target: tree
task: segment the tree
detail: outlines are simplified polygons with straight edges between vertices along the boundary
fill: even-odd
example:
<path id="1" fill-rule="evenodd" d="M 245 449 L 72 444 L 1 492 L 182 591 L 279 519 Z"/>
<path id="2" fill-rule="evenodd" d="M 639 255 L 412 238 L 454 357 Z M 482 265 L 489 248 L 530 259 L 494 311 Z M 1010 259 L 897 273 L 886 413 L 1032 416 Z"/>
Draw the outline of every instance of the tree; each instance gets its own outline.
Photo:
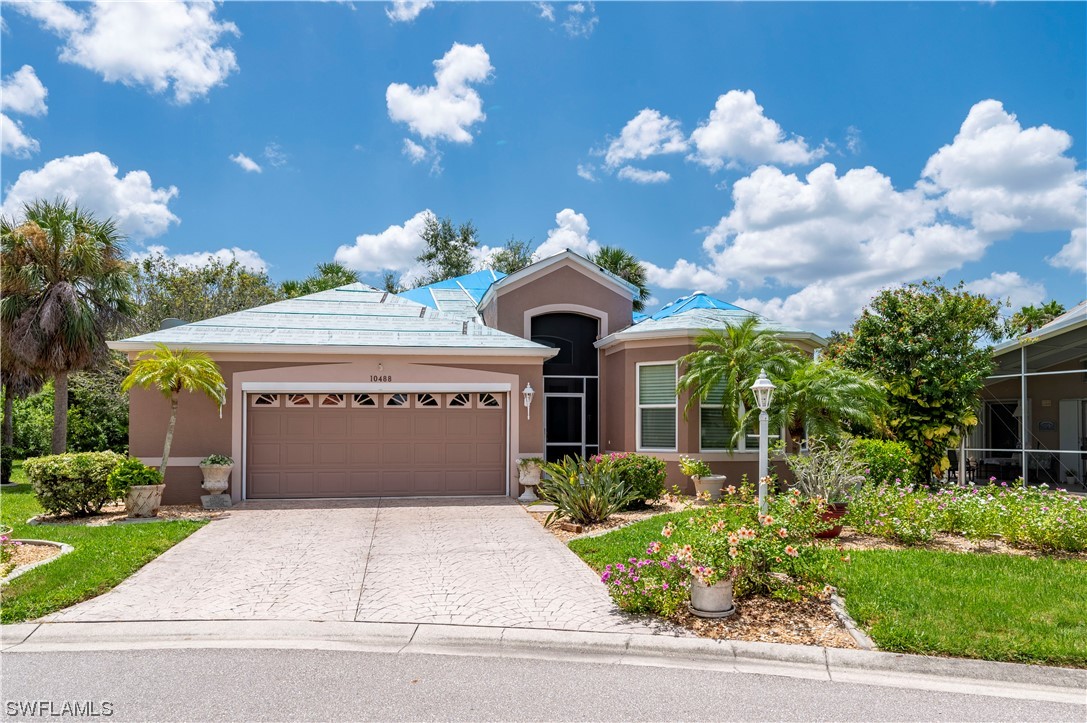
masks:
<path id="1" fill-rule="evenodd" d="M 533 253 L 530 242 L 522 241 L 511 237 L 504 246 L 491 253 L 488 262 L 488 266 L 495 271 L 509 275 L 516 272 L 532 263 Z"/>
<path id="2" fill-rule="evenodd" d="M 643 311 L 646 303 L 651 297 L 650 291 L 647 285 L 645 268 L 637 258 L 620 247 L 612 246 L 603 246 L 589 259 L 594 263 L 637 287 L 637 293 L 633 301 L 634 311 Z"/>
<path id="3" fill-rule="evenodd" d="M 1048 323 L 1057 317 L 1065 313 L 1065 307 L 1057 301 L 1051 301 L 1037 307 L 1033 305 L 1024 306 L 1005 321 L 1005 335 L 1009 337 L 1017 337 L 1031 332 Z"/>
<path id="4" fill-rule="evenodd" d="M 760 326 L 759 320 L 752 315 L 735 324 L 728 324 L 722 329 L 708 329 L 696 339 L 697 350 L 679 359 L 683 372 L 678 381 L 677 390 L 691 392 L 685 411 L 689 411 L 696 401 L 708 401 L 722 404 L 722 411 L 726 424 L 734 430 L 733 447 L 742 439 L 751 420 L 748 410 L 755 409 L 754 398 L 750 389 L 761 370 L 765 369 L 769 377 L 779 384 L 799 362 L 799 351 L 784 342 L 773 332 Z"/>
<path id="5" fill-rule="evenodd" d="M 52 452 L 64 453 L 67 443 L 68 380 L 70 372 L 85 368 L 106 356 L 105 336 L 130 318 L 135 309 L 130 298 L 131 285 L 120 233 L 112 220 L 98 221 L 91 213 L 62 199 L 50 202 L 38 201 L 23 205 L 24 221 L 18 225 L 7 219 L 0 219 L 3 297 L 0 301 L 0 326 L 4 343 L 23 366 L 54 379 L 54 418 Z"/>
<path id="6" fill-rule="evenodd" d="M 776 393 L 772 410 L 774 418 L 787 428 L 791 437 L 818 437 L 834 442 L 846 431 L 854 433 L 880 429 L 887 408 L 886 393 L 879 379 L 868 373 L 848 368 L 831 359 L 813 359 L 804 355 L 792 366 Z"/>
<path id="7" fill-rule="evenodd" d="M 360 277 L 358 272 L 347 268 L 338 262 L 317 264 L 315 273 L 300 281 L 287 280 L 280 285 L 280 293 L 285 298 L 294 298 L 324 291 L 359 282 Z"/>
<path id="8" fill-rule="evenodd" d="M 127 331 L 132 334 L 142 334 L 157 330 L 164 318 L 179 318 L 186 322 L 194 322 L 271 303 L 282 298 L 265 273 L 251 270 L 241 265 L 236 259 L 226 262 L 210 256 L 206 264 L 196 267 L 182 266 L 172 259 L 156 254 L 135 263 L 132 268 L 133 284 L 133 298 L 138 310 Z"/>
<path id="9" fill-rule="evenodd" d="M 10 478 L 14 438 L 14 403 L 16 399 L 24 399 L 40 390 L 44 382 L 44 378 L 26 367 L 13 355 L 5 343 L 0 349 L 0 376 L 2 380 L 3 411 L 2 432 L 0 436 L 0 482 L 7 484 Z"/>
<path id="10" fill-rule="evenodd" d="M 165 477 L 176 421 L 180 392 L 184 390 L 191 392 L 199 391 L 221 406 L 225 403 L 226 386 L 218 367 L 208 355 L 183 349 L 175 352 L 160 342 L 153 350 L 141 352 L 134 361 L 130 372 L 121 383 L 121 389 L 127 393 L 134 385 L 146 389 L 157 388 L 170 403 L 171 411 L 165 438 L 162 460 L 159 471 Z"/>
<path id="11" fill-rule="evenodd" d="M 475 259 L 473 253 L 478 249 L 477 230 L 469 220 L 456 228 L 450 218 L 439 219 L 432 214 L 426 218 L 423 230 L 420 235 L 425 244 L 425 249 L 416 259 L 426 268 L 417 285 L 424 285 L 471 273 L 474 269 Z"/>
<path id="12" fill-rule="evenodd" d="M 1000 339 L 999 304 L 965 290 L 962 284 L 950 289 L 936 282 L 927 281 L 879 292 L 852 327 L 849 337 L 836 351 L 845 367 L 877 375 L 887 391 L 889 407 L 886 425 L 890 434 L 910 447 L 921 483 L 926 483 L 949 467 L 945 450 L 958 444 L 961 432 L 977 424 L 976 409 L 980 392 L 994 365 L 989 347 L 980 345 L 983 339 Z"/>
<path id="13" fill-rule="evenodd" d="M 392 271 L 385 271 L 383 275 L 383 286 L 384 290 L 392 294 L 397 294 L 402 293 L 405 289 Z"/>

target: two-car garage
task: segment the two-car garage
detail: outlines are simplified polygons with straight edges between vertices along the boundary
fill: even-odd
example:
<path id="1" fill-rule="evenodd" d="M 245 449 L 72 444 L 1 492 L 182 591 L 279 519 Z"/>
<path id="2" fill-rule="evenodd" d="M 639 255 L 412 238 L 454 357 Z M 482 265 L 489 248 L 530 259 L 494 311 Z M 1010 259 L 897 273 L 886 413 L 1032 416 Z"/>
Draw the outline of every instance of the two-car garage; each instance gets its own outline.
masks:
<path id="1" fill-rule="evenodd" d="M 244 496 L 250 499 L 409 496 L 503 495 L 507 493 L 507 394 L 499 392 L 462 391 L 306 392 L 277 391 L 246 394 Z"/>

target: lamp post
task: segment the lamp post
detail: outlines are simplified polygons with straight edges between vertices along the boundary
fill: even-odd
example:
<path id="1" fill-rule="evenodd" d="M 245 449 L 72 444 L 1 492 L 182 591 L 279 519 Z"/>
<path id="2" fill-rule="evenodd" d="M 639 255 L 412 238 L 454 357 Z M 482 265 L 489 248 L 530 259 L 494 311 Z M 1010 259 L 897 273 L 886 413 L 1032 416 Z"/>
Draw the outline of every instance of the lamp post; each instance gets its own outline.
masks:
<path id="1" fill-rule="evenodd" d="M 756 400 L 756 404 L 760 410 L 759 476 L 758 489 L 760 513 L 765 514 L 767 507 L 766 495 L 767 491 L 766 480 L 768 473 L 768 427 L 769 417 L 767 411 L 770 406 L 776 386 L 769 380 L 763 368 L 751 388 Z"/>

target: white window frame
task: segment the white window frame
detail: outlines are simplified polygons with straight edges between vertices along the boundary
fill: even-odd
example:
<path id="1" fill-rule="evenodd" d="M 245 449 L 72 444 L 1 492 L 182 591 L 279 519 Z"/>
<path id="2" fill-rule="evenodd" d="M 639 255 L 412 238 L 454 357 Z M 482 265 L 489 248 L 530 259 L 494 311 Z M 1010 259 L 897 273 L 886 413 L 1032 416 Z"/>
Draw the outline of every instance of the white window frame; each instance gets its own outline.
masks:
<path id="1" fill-rule="evenodd" d="M 702 446 L 703 439 L 702 434 L 702 418 L 701 413 L 703 409 L 723 410 L 724 406 L 723 404 L 706 403 L 700 400 L 698 405 L 699 409 L 699 415 L 698 419 L 699 429 L 699 448 L 701 453 L 712 452 L 722 453 L 743 452 L 748 451 L 746 448 L 746 434 L 741 436 L 740 443 L 735 449 L 721 448 L 708 448 Z"/>
<path id="2" fill-rule="evenodd" d="M 640 399 L 640 389 L 641 379 L 640 374 L 642 366 L 673 366 L 676 381 L 678 385 L 678 360 L 668 361 L 636 362 L 636 386 L 635 391 L 636 415 L 636 452 L 678 452 L 678 439 L 680 432 L 678 395 L 674 395 L 673 404 L 641 404 Z M 676 418 L 674 443 L 671 448 L 650 448 L 642 445 L 642 420 L 641 413 L 642 409 L 674 409 Z"/>

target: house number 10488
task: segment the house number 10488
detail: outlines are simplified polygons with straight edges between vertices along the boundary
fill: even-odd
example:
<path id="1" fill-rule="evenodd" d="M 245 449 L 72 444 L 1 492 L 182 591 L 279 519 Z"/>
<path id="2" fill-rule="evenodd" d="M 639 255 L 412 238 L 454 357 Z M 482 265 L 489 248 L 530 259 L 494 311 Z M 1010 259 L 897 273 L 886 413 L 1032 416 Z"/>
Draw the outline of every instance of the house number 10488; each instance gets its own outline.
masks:
<path id="1" fill-rule="evenodd" d="M 393 380 L 391 375 L 370 375 L 370 382 L 376 382 L 387 383 Z"/>

